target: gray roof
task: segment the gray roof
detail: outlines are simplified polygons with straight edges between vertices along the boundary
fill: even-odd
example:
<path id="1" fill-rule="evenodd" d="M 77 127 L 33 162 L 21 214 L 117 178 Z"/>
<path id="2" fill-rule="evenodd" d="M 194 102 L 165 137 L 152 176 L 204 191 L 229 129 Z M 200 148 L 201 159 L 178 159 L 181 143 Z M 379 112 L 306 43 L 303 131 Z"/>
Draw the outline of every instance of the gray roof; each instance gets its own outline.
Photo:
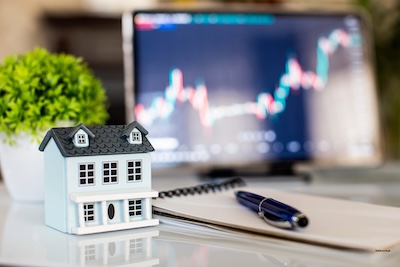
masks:
<path id="1" fill-rule="evenodd" d="M 47 133 L 39 147 L 40 152 L 44 150 L 49 141 L 53 138 L 62 155 L 66 157 L 90 156 L 97 155 L 128 154 L 153 152 L 155 150 L 146 137 L 148 133 L 146 129 L 141 126 L 138 122 L 135 121 L 128 125 L 84 126 L 86 125 L 81 124 L 76 127 L 67 127 L 53 128 L 47 132 Z M 89 147 L 76 147 L 73 142 L 73 136 L 80 128 L 87 133 L 89 137 Z M 127 139 L 130 133 L 136 127 L 142 134 L 142 144 L 130 144 Z"/>

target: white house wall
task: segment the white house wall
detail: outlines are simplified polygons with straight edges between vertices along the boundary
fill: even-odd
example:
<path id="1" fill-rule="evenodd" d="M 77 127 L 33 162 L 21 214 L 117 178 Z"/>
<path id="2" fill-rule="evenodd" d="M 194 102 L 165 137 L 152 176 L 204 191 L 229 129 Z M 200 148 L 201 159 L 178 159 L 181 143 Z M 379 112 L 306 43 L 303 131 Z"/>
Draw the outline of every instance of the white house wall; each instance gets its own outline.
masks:
<path id="1" fill-rule="evenodd" d="M 53 139 L 51 139 L 47 145 L 44 154 L 45 170 L 44 168 L 45 184 L 45 220 L 46 224 L 61 231 L 66 232 L 67 230 L 67 208 L 66 203 L 67 199 L 66 178 L 65 180 L 66 171 L 65 158 L 61 154 Z"/>
<path id="2" fill-rule="evenodd" d="M 104 156 L 93 156 L 69 157 L 66 159 L 67 175 L 67 189 L 68 193 L 89 192 L 98 192 L 130 188 L 135 189 L 142 189 L 146 188 L 151 189 L 151 168 L 150 155 L 147 153 L 138 153 L 136 154 L 108 155 Z M 79 171 L 78 167 L 79 163 L 95 163 L 95 185 L 79 186 Z M 111 161 L 118 161 L 119 164 L 118 169 L 118 183 L 114 184 L 103 184 L 102 165 L 103 162 L 109 162 Z M 138 159 L 142 160 L 142 182 L 127 182 L 127 169 L 126 164 L 128 160 L 136 160 Z"/>
<path id="3" fill-rule="evenodd" d="M 131 189 L 133 193 L 136 190 L 151 190 L 151 161 L 149 153 L 139 153 L 137 154 L 107 155 L 103 156 L 93 156 L 71 157 L 66 159 L 67 186 L 68 214 L 69 222 L 68 230 L 79 225 L 78 210 L 77 203 L 70 199 L 72 193 L 95 193 L 112 191 L 114 192 L 119 190 L 124 191 Z M 95 163 L 94 172 L 95 184 L 82 186 L 79 185 L 79 163 Z M 109 162 L 112 161 L 118 161 L 118 183 L 114 184 L 103 184 L 103 171 L 102 166 L 103 162 Z M 137 160 L 140 159 L 142 162 L 142 182 L 127 182 L 127 160 Z M 123 200 L 113 202 L 117 211 L 123 211 Z M 96 210 L 102 210 L 101 203 L 95 202 Z M 102 220 L 97 216 L 95 224 Z M 116 216 L 122 216 L 120 212 L 116 212 Z"/>

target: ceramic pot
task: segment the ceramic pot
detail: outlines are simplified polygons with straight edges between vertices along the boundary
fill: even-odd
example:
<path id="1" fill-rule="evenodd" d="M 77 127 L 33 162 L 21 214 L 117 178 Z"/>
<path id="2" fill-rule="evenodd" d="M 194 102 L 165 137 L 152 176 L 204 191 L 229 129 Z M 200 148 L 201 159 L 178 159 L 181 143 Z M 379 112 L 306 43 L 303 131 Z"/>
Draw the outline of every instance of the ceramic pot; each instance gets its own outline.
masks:
<path id="1" fill-rule="evenodd" d="M 5 185 L 10 195 L 14 200 L 34 202 L 44 201 L 44 158 L 43 153 L 38 150 L 39 144 L 32 140 L 32 136 L 22 134 L 15 138 L 16 144 L 10 145 L 2 140 L 0 140 L 0 167 Z"/>

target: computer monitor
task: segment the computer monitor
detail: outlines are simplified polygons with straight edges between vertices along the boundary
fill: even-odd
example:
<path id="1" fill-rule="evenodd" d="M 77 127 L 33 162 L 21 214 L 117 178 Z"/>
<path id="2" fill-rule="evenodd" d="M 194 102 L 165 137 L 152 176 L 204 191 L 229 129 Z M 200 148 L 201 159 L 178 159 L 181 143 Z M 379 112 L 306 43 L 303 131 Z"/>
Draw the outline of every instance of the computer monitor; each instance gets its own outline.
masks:
<path id="1" fill-rule="evenodd" d="M 368 32 L 368 24 L 363 16 L 356 11 L 336 12 L 306 12 L 258 10 L 228 10 L 156 10 L 138 11 L 124 15 L 123 24 L 126 71 L 126 100 L 128 122 L 135 119 L 149 131 L 148 137 L 156 150 L 152 156 L 154 166 L 174 166 L 185 165 L 210 169 L 234 168 L 283 162 L 302 162 L 323 163 L 327 165 L 368 165 L 380 162 L 382 158 L 381 140 L 373 63 Z"/>

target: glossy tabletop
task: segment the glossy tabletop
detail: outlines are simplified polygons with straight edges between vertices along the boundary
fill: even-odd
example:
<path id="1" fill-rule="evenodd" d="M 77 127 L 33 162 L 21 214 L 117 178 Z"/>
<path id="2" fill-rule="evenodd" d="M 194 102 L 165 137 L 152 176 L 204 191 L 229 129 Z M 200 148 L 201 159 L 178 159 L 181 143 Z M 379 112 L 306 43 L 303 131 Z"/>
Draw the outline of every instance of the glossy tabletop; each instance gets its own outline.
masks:
<path id="1" fill-rule="evenodd" d="M 157 226 L 121 231 L 81 236 L 65 234 L 44 225 L 44 203 L 22 203 L 11 200 L 3 184 L 0 184 L 0 264 L 20 266 L 314 266 L 398 266 L 400 256 L 398 251 L 380 252 L 369 254 L 338 250 L 270 238 L 223 233 L 205 228 L 185 227 L 163 222 Z M 346 179 L 333 182 L 333 178 L 322 173 L 316 173 L 317 179 L 311 183 L 300 181 L 269 181 L 251 178 L 246 181 L 253 185 L 274 187 L 282 190 L 326 195 L 400 207 L 400 180 L 397 172 L 385 173 L 378 184 L 375 178 L 367 177 L 360 181 L 358 176 L 351 183 Z M 154 189 L 163 190 L 192 185 L 201 182 L 197 177 L 155 177 L 153 181 Z"/>

